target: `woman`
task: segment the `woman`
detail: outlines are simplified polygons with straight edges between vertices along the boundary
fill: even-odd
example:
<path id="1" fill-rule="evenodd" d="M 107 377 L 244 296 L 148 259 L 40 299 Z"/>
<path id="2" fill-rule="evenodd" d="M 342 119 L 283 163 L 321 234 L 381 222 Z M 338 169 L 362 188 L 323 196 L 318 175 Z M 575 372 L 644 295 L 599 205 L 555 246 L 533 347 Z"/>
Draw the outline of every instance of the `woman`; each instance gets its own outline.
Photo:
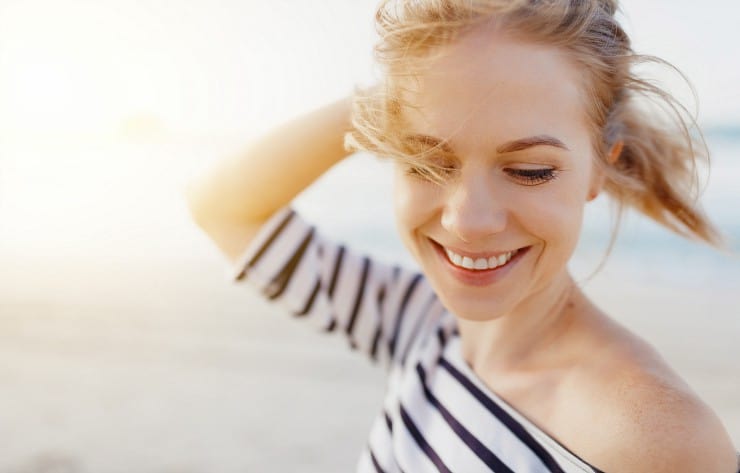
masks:
<path id="1" fill-rule="evenodd" d="M 358 471 L 453 472 L 665 472 L 732 473 L 738 471 L 738 455 L 718 417 L 642 338 L 622 327 L 589 301 L 565 268 L 577 242 L 585 204 L 603 192 L 681 234 L 718 245 L 718 234 L 690 198 L 696 163 L 702 150 L 681 114 L 664 123 L 637 105 L 639 95 L 651 94 L 677 109 L 671 96 L 633 74 L 632 65 L 646 58 L 635 55 L 614 16 L 617 6 L 614 0 L 488 1 L 383 1 L 376 16 L 382 39 L 376 50 L 386 72 L 382 84 L 290 122 L 254 144 L 246 154 L 223 163 L 190 187 L 188 197 L 194 219 L 236 265 L 236 280 L 248 279 L 262 294 L 328 331 L 341 330 L 355 349 L 364 351 L 388 370 L 387 394 L 358 463 Z M 382 263 L 326 238 L 291 208 L 291 200 L 332 165 L 359 148 L 395 160 L 395 219 L 404 244 L 422 268 L 422 274 Z"/>

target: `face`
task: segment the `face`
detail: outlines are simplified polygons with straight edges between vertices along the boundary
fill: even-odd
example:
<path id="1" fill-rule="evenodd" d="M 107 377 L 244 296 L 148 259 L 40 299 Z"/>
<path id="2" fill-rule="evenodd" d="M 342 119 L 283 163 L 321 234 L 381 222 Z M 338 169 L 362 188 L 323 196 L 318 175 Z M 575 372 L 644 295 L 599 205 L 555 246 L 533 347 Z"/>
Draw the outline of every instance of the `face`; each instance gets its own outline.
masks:
<path id="1" fill-rule="evenodd" d="M 471 320 L 491 320 L 537 301 L 567 279 L 566 265 L 578 241 L 585 203 L 598 193 L 600 177 L 594 168 L 579 71 L 560 50 L 506 38 L 488 31 L 472 32 L 448 47 L 415 82 L 407 98 L 415 106 L 404 110 L 404 136 L 418 151 L 440 142 L 439 150 L 425 158 L 448 169 L 442 184 L 432 182 L 406 164 L 396 163 L 394 196 L 397 226 L 405 245 L 419 263 L 445 306 L 459 317 Z"/>

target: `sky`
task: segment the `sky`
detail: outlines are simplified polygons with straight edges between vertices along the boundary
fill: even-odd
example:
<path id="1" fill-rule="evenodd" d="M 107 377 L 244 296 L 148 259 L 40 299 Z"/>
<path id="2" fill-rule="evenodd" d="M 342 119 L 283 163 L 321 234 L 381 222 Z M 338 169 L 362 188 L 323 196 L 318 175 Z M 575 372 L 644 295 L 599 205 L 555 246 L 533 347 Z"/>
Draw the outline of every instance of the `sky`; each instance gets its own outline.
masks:
<path id="1" fill-rule="evenodd" d="M 0 0 L 0 129 L 4 134 L 50 133 L 95 134 L 144 128 L 203 134 L 239 131 L 257 133 L 293 114 L 350 92 L 355 84 L 373 81 L 371 48 L 375 39 L 372 21 L 376 0 L 323 0 L 317 3 L 298 0 L 179 0 L 175 2 L 163 0 Z M 700 122 L 710 124 L 740 124 L 740 62 L 738 58 L 740 3 L 727 0 L 709 0 L 701 3 L 685 0 L 631 0 L 622 2 L 626 28 L 638 52 L 656 54 L 674 63 L 689 76 L 700 97 Z M 668 79 L 672 91 L 685 99 L 690 97 L 687 87 Z"/>
<path id="2" fill-rule="evenodd" d="M 190 179 L 278 123 L 351 92 L 356 85 L 373 84 L 377 73 L 372 64 L 372 47 L 376 39 L 373 22 L 376 0 L 269 0 L 0 0 L 0 248 L 42 261 L 53 256 L 69 259 L 72 253 L 96 258 L 124 248 L 144 254 L 193 254 L 193 240 L 183 237 L 170 241 L 163 236 L 191 232 L 181 191 Z M 700 99 L 700 124 L 740 125 L 740 63 L 735 45 L 740 43 L 740 32 L 733 23 L 740 17 L 740 2 L 713 0 L 701 4 L 680 0 L 625 0 L 625 24 L 637 52 L 658 55 L 676 64 L 693 81 Z M 378 186 L 386 184 L 382 168 L 338 167 L 327 174 L 325 183 L 311 188 L 315 198 L 299 199 L 308 215 L 332 229 L 325 207 L 346 184 L 361 198 L 372 199 L 378 222 L 391 212 L 390 199 L 377 202 Z M 721 148 L 718 170 L 713 175 L 715 210 L 734 209 L 724 204 L 727 195 L 733 195 L 738 174 L 734 148 Z M 683 99 L 691 98 L 686 86 L 675 80 L 669 89 Z M 354 188 L 360 174 L 365 177 L 366 195 Z M 737 222 L 736 213 L 721 213 L 721 222 Z"/>

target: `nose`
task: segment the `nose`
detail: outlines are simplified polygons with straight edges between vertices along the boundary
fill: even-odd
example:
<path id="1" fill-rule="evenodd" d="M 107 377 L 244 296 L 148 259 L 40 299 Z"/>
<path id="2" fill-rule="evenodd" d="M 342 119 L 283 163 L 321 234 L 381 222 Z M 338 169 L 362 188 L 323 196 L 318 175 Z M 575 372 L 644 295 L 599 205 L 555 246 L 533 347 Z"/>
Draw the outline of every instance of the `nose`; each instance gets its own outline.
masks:
<path id="1" fill-rule="evenodd" d="M 497 197 L 492 184 L 484 172 L 480 172 L 462 179 L 452 188 L 442 212 L 441 223 L 442 227 L 462 241 L 468 243 L 484 241 L 504 230 L 507 224 L 507 210 L 504 200 Z"/>

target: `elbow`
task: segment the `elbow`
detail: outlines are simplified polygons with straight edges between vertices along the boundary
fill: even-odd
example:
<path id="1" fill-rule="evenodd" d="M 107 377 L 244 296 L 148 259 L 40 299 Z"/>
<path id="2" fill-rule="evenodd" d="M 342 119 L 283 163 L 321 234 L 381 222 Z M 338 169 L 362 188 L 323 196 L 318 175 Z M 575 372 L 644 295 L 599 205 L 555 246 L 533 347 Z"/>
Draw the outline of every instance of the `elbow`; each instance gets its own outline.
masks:
<path id="1" fill-rule="evenodd" d="M 212 211 L 209 211 L 205 200 L 202 195 L 198 183 L 194 181 L 189 181 L 181 192 L 181 196 L 185 203 L 192 221 L 197 225 L 202 228 L 207 225 L 208 221 L 213 219 L 213 215 Z"/>

